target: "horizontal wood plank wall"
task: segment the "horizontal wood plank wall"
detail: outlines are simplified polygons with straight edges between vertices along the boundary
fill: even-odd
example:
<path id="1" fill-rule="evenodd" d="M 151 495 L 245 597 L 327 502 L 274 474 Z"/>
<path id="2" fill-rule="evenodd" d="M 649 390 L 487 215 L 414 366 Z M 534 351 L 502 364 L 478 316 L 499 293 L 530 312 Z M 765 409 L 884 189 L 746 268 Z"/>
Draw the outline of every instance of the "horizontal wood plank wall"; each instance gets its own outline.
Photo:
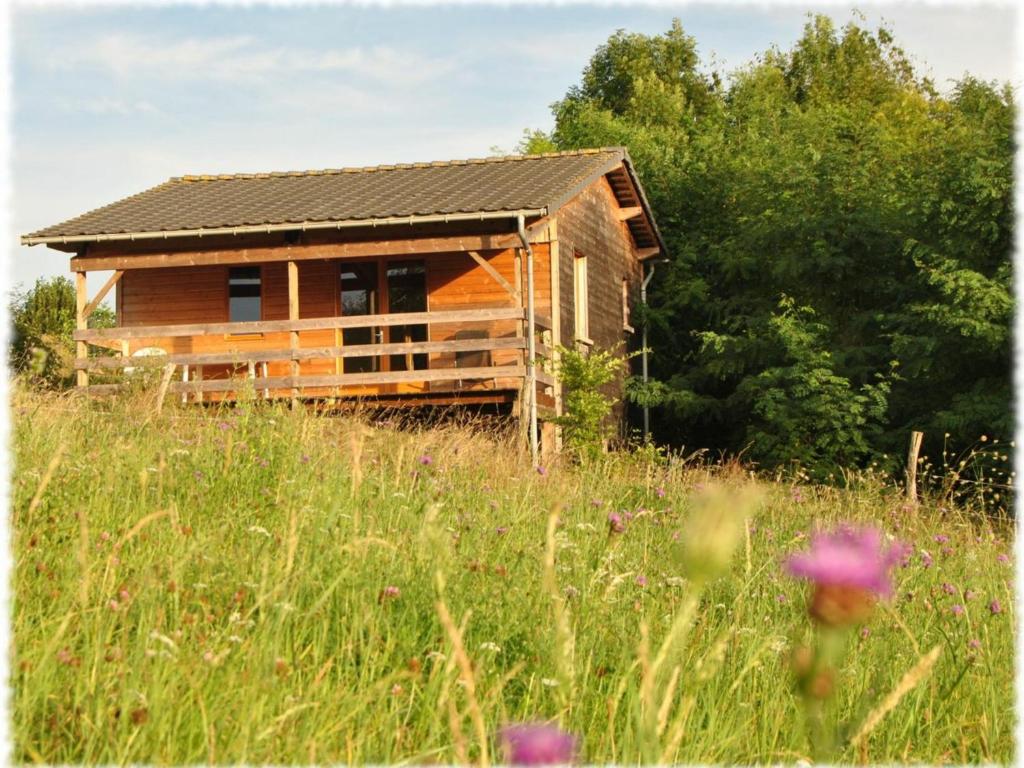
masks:
<path id="1" fill-rule="evenodd" d="M 122 326 L 228 322 L 228 266 L 127 270 L 120 284 L 118 298 Z M 429 311 L 515 307 L 515 299 L 465 252 L 426 254 Z M 186 354 L 230 351 L 243 360 L 249 355 L 257 359 L 260 350 L 288 348 L 288 332 L 272 332 L 239 336 L 212 334 L 201 337 L 178 337 L 131 339 L 129 349 L 131 353 L 145 347 L 159 347 L 170 353 Z M 298 261 L 300 318 L 335 317 L 339 312 L 338 260 Z M 277 262 L 262 265 L 262 320 L 285 320 L 288 316 L 287 263 Z M 508 320 L 467 324 L 431 325 L 431 341 L 452 340 L 461 329 L 484 330 L 493 338 L 515 337 L 517 322 Z M 536 285 L 536 306 L 538 315 L 551 315 L 551 293 L 547 243 L 534 244 Z M 514 283 L 514 248 L 498 252 L 486 251 L 480 254 L 510 283 Z M 301 332 L 300 347 L 328 347 L 341 343 L 334 330 Z M 332 375 L 339 372 L 334 359 L 301 361 L 301 375 Z M 516 350 L 504 349 L 491 352 L 493 366 L 521 365 L 521 354 Z M 290 372 L 288 361 L 270 361 L 266 373 L 271 377 L 287 376 Z M 455 367 L 455 355 L 432 353 L 430 367 Z M 204 379 L 227 375 L 229 366 L 204 366 Z M 472 387 L 491 387 L 508 382 L 473 382 Z M 448 384 L 441 382 L 431 388 L 442 389 Z"/>
<path id="2" fill-rule="evenodd" d="M 574 250 L 587 257 L 590 337 L 597 347 L 607 348 L 624 342 L 624 349 L 632 349 L 640 342 L 623 328 L 622 295 L 622 280 L 626 277 L 631 309 L 638 304 L 642 274 L 636 246 L 629 232 L 628 225 L 618 217 L 619 205 L 606 179 L 602 177 L 558 211 L 559 275 L 561 286 L 561 332 L 563 345 L 570 347 L 576 337 L 573 268 Z M 615 407 L 614 417 L 623 430 L 625 409 L 620 401 Z M 621 399 L 622 394 L 620 382 L 607 386 L 607 393 Z"/>

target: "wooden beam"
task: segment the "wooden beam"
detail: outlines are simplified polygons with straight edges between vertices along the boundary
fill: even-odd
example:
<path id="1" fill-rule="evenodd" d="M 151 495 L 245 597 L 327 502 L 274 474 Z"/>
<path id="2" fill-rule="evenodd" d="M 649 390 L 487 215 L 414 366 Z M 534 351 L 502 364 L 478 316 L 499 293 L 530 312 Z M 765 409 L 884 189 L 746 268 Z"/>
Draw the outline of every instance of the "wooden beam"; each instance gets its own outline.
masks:
<path id="1" fill-rule="evenodd" d="M 661 254 L 661 249 L 657 246 L 652 247 L 638 249 L 637 254 L 639 260 L 645 260 Z"/>
<path id="2" fill-rule="evenodd" d="M 497 308 L 449 311 L 442 311 L 302 319 L 296 320 L 258 321 L 229 323 L 183 324 L 155 326 L 132 326 L 103 329 L 82 329 L 75 332 L 73 336 L 76 341 L 87 341 L 91 343 L 107 340 L 180 337 L 225 334 L 248 334 L 384 326 L 423 324 L 448 324 L 481 321 L 512 320 L 523 319 L 522 309 L 517 308 Z"/>
<path id="3" fill-rule="evenodd" d="M 300 318 L 299 303 L 299 289 L 298 266 L 297 261 L 291 260 L 288 263 L 288 271 L 289 320 L 296 321 Z M 295 354 L 299 347 L 299 331 L 293 330 L 289 333 L 290 348 L 292 355 L 290 366 L 290 373 L 293 378 L 297 378 L 300 374 L 300 363 Z M 298 404 L 298 389 L 293 387 L 291 392 L 292 398 L 291 404 L 294 410 Z"/>
<path id="4" fill-rule="evenodd" d="M 293 360 L 341 359 L 355 357 L 385 356 L 395 354 L 446 353 L 450 352 L 525 349 L 525 339 L 513 337 L 482 338 L 427 342 L 395 343 L 301 348 L 297 350 L 285 349 L 255 349 L 243 350 L 237 349 L 225 352 L 174 354 L 133 358 L 112 356 L 75 359 L 75 369 L 116 369 L 124 367 L 143 368 L 157 368 L 169 363 L 197 367 L 197 378 L 203 365 L 241 365 L 251 359 L 268 362 Z M 542 354 L 547 354 L 546 348 L 542 345 L 537 346 Z"/>
<path id="5" fill-rule="evenodd" d="M 624 221 L 643 215 L 643 210 L 641 206 L 631 206 L 619 208 L 617 213 L 620 221 Z"/>
<path id="6" fill-rule="evenodd" d="M 81 333 L 87 331 L 87 316 L 85 311 L 87 304 L 87 276 L 85 272 L 76 272 L 76 332 Z M 88 387 L 89 380 L 88 371 L 78 370 L 76 376 L 76 384 L 80 387 Z M 76 343 L 76 357 L 83 358 L 88 356 L 88 345 L 79 339 Z"/>
<path id="7" fill-rule="evenodd" d="M 486 273 L 492 277 L 500 286 L 506 290 L 514 300 L 518 303 L 519 299 L 519 293 L 500 273 L 496 268 L 492 266 L 489 262 L 476 251 L 468 251 L 468 253 L 475 262 L 484 269 Z"/>
<path id="8" fill-rule="evenodd" d="M 515 246 L 519 241 L 516 234 L 493 234 L 446 237 L 418 238 L 286 246 L 235 248 L 180 252 L 174 251 L 103 256 L 80 256 L 71 259 L 71 270 L 78 272 L 112 269 L 114 270 L 282 262 L 293 261 L 416 255 L 487 250 L 503 250 Z"/>
<path id="9" fill-rule="evenodd" d="M 84 310 L 84 315 L 86 319 L 90 316 L 112 287 L 120 280 L 124 273 L 124 270 L 118 270 L 110 277 L 97 294 L 87 305 Z"/>
<path id="10" fill-rule="evenodd" d="M 525 367 L 520 365 L 467 368 L 457 368 L 340 374 L 293 377 L 260 377 L 253 379 L 208 379 L 201 381 L 170 383 L 170 390 L 176 392 L 188 391 L 219 392 L 236 391 L 250 385 L 257 389 L 287 389 L 297 386 L 301 388 L 322 388 L 340 386 L 369 386 L 394 383 L 457 380 L 474 380 L 498 378 L 518 378 L 525 375 Z"/>

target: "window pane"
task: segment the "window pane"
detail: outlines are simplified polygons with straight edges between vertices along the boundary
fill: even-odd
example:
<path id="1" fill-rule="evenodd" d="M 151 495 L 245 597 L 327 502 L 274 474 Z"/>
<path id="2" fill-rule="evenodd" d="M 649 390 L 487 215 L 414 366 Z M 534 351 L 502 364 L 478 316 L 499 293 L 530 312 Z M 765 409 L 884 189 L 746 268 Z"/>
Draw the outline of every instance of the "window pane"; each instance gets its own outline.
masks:
<path id="1" fill-rule="evenodd" d="M 245 322 L 261 320 L 261 275 L 259 267 L 231 267 L 229 271 L 229 322 Z"/>

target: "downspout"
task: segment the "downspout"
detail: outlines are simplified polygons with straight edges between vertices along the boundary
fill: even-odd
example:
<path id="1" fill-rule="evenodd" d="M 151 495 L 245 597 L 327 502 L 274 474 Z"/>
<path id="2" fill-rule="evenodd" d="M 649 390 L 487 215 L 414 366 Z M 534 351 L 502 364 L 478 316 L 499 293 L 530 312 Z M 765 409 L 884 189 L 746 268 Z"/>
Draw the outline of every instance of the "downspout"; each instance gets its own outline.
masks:
<path id="1" fill-rule="evenodd" d="M 642 378 L 646 392 L 649 379 L 648 364 L 648 325 L 646 312 L 642 330 Z M 649 271 L 641 283 L 641 304 L 647 309 L 647 287 L 654 274 L 655 268 L 655 263 L 651 261 Z M 650 431 L 650 422 L 649 407 L 645 401 L 643 408 L 643 433 L 645 442 L 649 441 Z"/>
<path id="2" fill-rule="evenodd" d="M 534 264 L 533 253 L 526 233 L 524 215 L 520 212 L 517 217 L 517 223 L 518 233 L 527 257 L 527 337 L 526 390 L 529 394 L 529 439 L 532 462 L 537 467 L 539 457 L 535 359 L 536 355 L 535 332 L 534 279 Z"/>

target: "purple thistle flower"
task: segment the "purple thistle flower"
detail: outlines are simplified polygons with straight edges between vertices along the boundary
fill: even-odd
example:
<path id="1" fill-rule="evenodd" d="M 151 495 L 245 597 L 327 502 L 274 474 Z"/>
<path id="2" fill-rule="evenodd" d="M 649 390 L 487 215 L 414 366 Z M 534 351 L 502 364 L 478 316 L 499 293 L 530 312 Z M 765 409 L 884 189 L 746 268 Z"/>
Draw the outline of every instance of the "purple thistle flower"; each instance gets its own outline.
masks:
<path id="1" fill-rule="evenodd" d="M 977 596 L 977 593 L 972 590 L 967 589 L 964 594 L 965 600 L 970 600 Z"/>
<path id="2" fill-rule="evenodd" d="M 870 635 L 870 631 L 869 627 L 865 626 L 860 630 L 860 635 L 862 639 L 866 639 Z"/>
<path id="3" fill-rule="evenodd" d="M 666 493 L 666 492 L 664 488 L 659 486 L 655 491 L 656 496 L 660 499 L 665 497 Z"/>
<path id="4" fill-rule="evenodd" d="M 646 578 L 642 573 L 636 576 L 635 582 L 638 586 L 642 587 L 646 587 L 647 583 L 648 583 Z"/>
<path id="5" fill-rule="evenodd" d="M 930 554 L 926 552 L 922 552 L 921 556 L 922 566 L 927 569 L 931 567 L 933 563 L 933 560 Z"/>
<path id="6" fill-rule="evenodd" d="M 848 525 L 829 533 L 817 533 L 812 539 L 810 552 L 791 556 L 786 562 L 786 567 L 791 575 L 808 579 L 819 585 L 826 585 L 857 588 L 888 597 L 892 591 L 889 575 L 889 569 L 903 557 L 904 545 L 896 543 L 885 549 L 880 531 L 874 528 L 854 529 Z"/>
<path id="7" fill-rule="evenodd" d="M 990 614 L 994 615 L 998 614 L 1002 612 L 1001 603 L 995 598 L 989 605 Z"/>
<path id="8" fill-rule="evenodd" d="M 300 457 L 300 462 L 304 464 L 309 463 L 310 459 L 310 456 L 305 454 Z"/>
<path id="9" fill-rule="evenodd" d="M 945 593 L 950 595 L 955 594 L 957 590 L 952 584 L 944 582 L 942 585 L 942 588 Z"/>
<path id="10" fill-rule="evenodd" d="M 1004 564 L 1009 563 L 1009 558 L 1005 553 L 1000 553 L 996 558 L 997 562 Z"/>
<path id="11" fill-rule="evenodd" d="M 949 537 L 943 534 L 935 535 L 934 540 L 938 543 L 945 544 L 949 542 Z"/>
<path id="12" fill-rule="evenodd" d="M 547 474 L 547 470 L 544 466 L 538 465 L 536 469 L 538 475 L 542 476 L 546 476 Z"/>
<path id="13" fill-rule="evenodd" d="M 778 594 L 776 597 L 776 601 L 781 604 L 787 602 L 787 596 L 784 594 Z"/>
<path id="14" fill-rule="evenodd" d="M 424 466 L 430 466 L 433 462 L 432 457 L 428 454 L 422 454 L 419 459 L 419 463 Z"/>
<path id="15" fill-rule="evenodd" d="M 577 748 L 577 738 L 571 734 L 562 731 L 555 726 L 542 724 L 522 724 L 504 727 L 500 734 L 506 750 L 509 764 L 523 766 L 570 764 L 574 762 Z"/>
<path id="16" fill-rule="evenodd" d="M 981 642 L 977 639 L 971 639 L 968 644 L 970 648 L 976 650 L 981 648 Z"/>
<path id="17" fill-rule="evenodd" d="M 611 511 L 608 515 L 609 529 L 610 533 L 621 534 L 625 529 L 625 525 L 620 514 Z"/>
<path id="18" fill-rule="evenodd" d="M 961 604 L 956 604 L 951 607 L 951 611 L 954 615 L 959 616 L 963 614 L 965 609 Z"/>

